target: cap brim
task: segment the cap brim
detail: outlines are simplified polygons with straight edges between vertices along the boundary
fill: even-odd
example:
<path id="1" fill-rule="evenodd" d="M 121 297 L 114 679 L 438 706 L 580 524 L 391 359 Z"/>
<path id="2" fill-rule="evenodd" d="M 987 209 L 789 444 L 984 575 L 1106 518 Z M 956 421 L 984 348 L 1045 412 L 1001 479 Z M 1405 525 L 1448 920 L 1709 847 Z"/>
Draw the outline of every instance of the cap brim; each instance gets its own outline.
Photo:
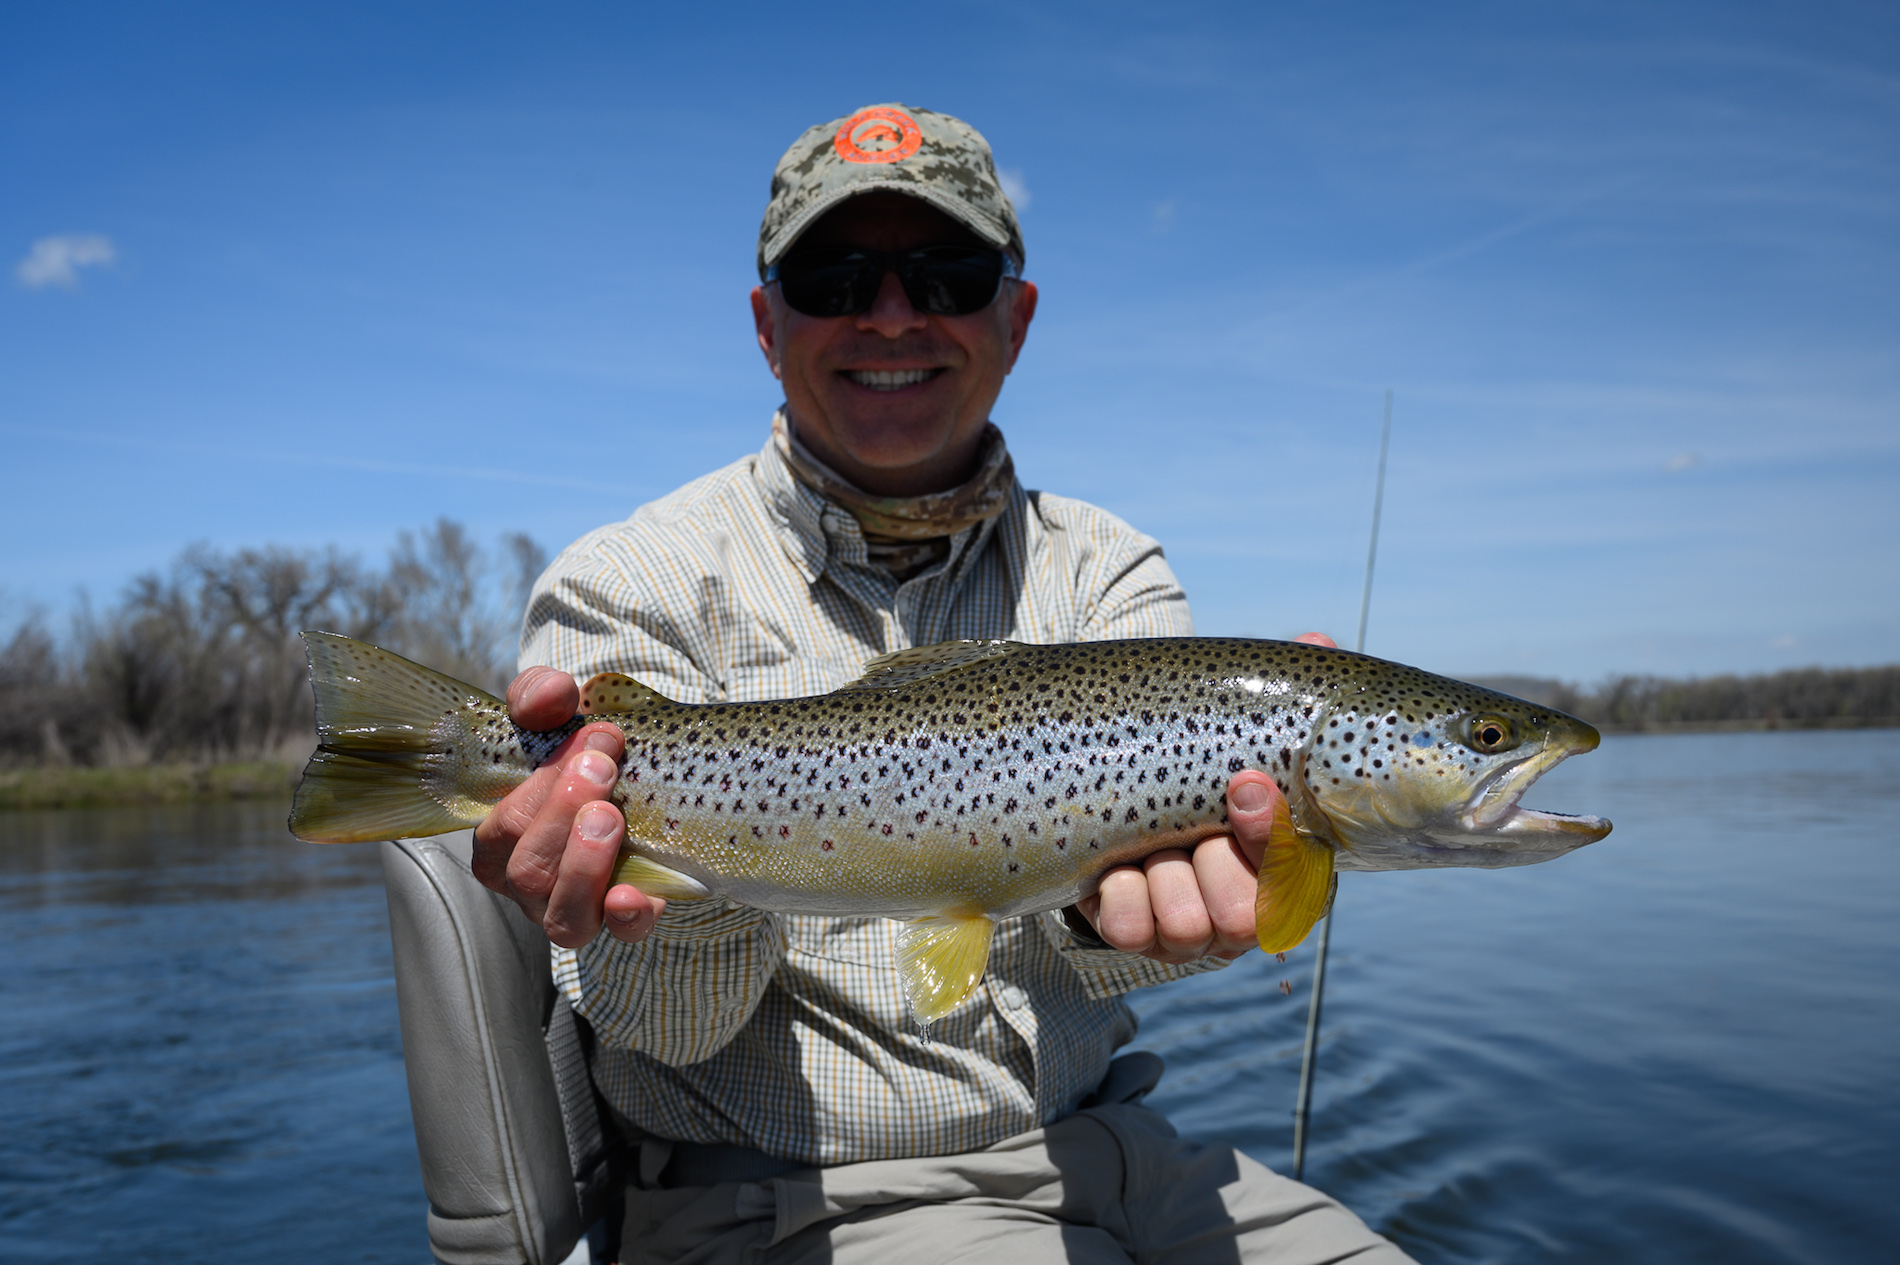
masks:
<path id="1" fill-rule="evenodd" d="M 993 220 L 974 212 L 967 204 L 932 187 L 907 181 L 866 178 L 815 199 L 777 231 L 760 251 L 759 268 L 762 278 L 766 269 L 781 261 L 810 226 L 836 206 L 854 197 L 875 192 L 891 192 L 914 198 L 934 207 L 968 228 L 989 245 L 1000 250 L 1008 250 L 1011 244 L 1008 230 Z"/>

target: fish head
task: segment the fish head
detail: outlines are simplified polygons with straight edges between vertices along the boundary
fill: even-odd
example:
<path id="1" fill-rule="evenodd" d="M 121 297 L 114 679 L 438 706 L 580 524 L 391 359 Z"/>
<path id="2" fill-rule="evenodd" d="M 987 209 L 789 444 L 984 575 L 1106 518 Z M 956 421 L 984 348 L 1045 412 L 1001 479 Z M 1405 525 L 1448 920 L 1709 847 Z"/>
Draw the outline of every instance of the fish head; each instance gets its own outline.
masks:
<path id="1" fill-rule="evenodd" d="M 1308 812 L 1324 819 L 1319 830 L 1338 846 L 1338 869 L 1388 870 L 1448 866 L 1498 868 L 1546 861 L 1607 836 L 1612 826 L 1607 820 L 1524 808 L 1521 797 L 1539 776 L 1570 756 L 1593 750 L 1601 740 L 1596 728 L 1564 713 L 1493 691 L 1405 669 L 1407 689 L 1373 686 L 1341 700 L 1319 722 L 1303 763 L 1300 791 Z"/>

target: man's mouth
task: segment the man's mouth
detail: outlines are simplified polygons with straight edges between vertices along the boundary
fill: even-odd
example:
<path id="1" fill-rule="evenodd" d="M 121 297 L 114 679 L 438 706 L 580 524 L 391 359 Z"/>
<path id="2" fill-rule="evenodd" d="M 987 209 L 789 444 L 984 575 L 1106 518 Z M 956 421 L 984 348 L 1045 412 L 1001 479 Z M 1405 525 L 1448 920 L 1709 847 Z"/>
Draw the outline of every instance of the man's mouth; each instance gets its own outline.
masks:
<path id="1" fill-rule="evenodd" d="M 859 385 L 875 391 L 895 391 L 931 380 L 943 372 L 942 368 L 881 370 L 844 370 L 844 375 Z"/>

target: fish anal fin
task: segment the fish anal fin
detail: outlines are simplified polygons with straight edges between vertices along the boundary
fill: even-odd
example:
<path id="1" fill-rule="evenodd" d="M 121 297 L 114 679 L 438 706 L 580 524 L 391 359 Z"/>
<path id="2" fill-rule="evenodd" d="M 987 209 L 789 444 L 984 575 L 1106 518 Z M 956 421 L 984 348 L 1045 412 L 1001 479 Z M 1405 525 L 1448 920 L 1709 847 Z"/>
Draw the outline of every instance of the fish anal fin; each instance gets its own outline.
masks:
<path id="1" fill-rule="evenodd" d="M 1256 933 L 1260 948 L 1269 953 L 1288 951 L 1300 944 L 1330 907 L 1337 881 L 1332 848 L 1313 836 L 1295 829 L 1284 799 L 1279 799 L 1267 846 L 1258 873 L 1256 905 Z"/>
<path id="2" fill-rule="evenodd" d="M 961 669 L 983 660 L 1009 654 L 1025 647 L 1026 643 L 1006 640 L 956 640 L 889 653 L 865 662 L 861 676 L 843 686 L 836 692 L 889 690 Z"/>
<path id="3" fill-rule="evenodd" d="M 706 887 L 691 877 L 642 855 L 623 850 L 611 878 L 611 884 L 631 884 L 645 894 L 673 901 L 687 901 L 705 899 L 711 894 Z"/>
<path id="4" fill-rule="evenodd" d="M 619 713 L 634 710 L 660 698 L 657 692 L 625 674 L 614 672 L 602 672 L 589 679 L 581 689 L 580 713 L 587 715 Z"/>
<path id="5" fill-rule="evenodd" d="M 942 913 L 904 921 L 898 932 L 897 954 L 901 976 L 916 1021 L 926 1025 L 950 1013 L 974 989 L 986 971 L 995 922 L 980 913 Z"/>

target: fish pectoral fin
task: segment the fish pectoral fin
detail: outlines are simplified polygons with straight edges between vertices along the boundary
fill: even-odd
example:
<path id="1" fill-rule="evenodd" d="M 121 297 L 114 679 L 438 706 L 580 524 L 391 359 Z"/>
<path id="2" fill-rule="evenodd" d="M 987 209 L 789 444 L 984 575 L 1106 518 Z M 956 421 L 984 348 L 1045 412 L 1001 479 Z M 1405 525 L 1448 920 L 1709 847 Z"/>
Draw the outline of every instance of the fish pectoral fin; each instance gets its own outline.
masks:
<path id="1" fill-rule="evenodd" d="M 915 1019 L 925 1025 L 951 1012 L 972 990 L 985 974 L 995 922 L 981 914 L 945 914 L 923 916 L 903 923 L 898 933 L 897 956 L 904 985 Z"/>
<path id="2" fill-rule="evenodd" d="M 839 688 L 837 692 L 886 691 L 964 668 L 976 663 L 1025 648 L 1026 643 L 1007 640 L 957 640 L 892 652 L 866 661 L 859 677 Z"/>
<path id="3" fill-rule="evenodd" d="M 1283 798 L 1278 803 L 1267 846 L 1258 873 L 1256 905 L 1256 935 L 1261 949 L 1271 953 L 1288 951 L 1300 944 L 1330 907 L 1337 883 L 1333 849 L 1318 839 L 1295 828 Z"/>
<path id="4" fill-rule="evenodd" d="M 629 883 L 645 894 L 673 901 L 687 901 L 705 899 L 711 895 L 707 888 L 691 877 L 639 854 L 622 851 L 611 879 L 612 884 Z"/>
<path id="5" fill-rule="evenodd" d="M 625 674 L 614 672 L 602 672 L 589 679 L 581 689 L 580 714 L 591 715 L 632 711 L 662 698 L 657 692 Z"/>

